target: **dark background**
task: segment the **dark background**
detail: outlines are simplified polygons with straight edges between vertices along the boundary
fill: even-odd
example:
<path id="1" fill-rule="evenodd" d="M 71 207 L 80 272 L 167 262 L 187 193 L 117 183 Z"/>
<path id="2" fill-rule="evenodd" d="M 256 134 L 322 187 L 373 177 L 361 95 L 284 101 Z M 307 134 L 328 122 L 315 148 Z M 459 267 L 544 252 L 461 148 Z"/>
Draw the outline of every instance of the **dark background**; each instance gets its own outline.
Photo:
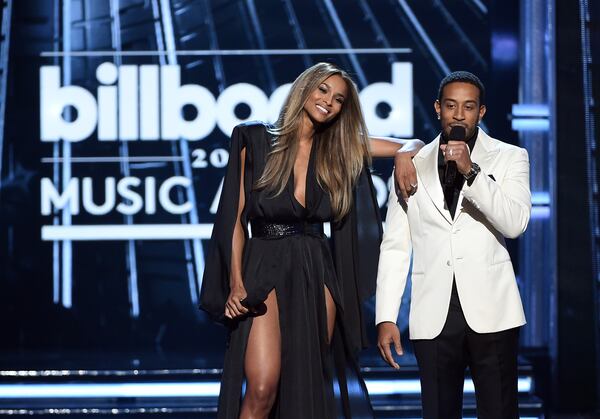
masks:
<path id="1" fill-rule="evenodd" d="M 182 82 L 203 85 L 216 97 L 225 87 L 242 82 L 256 85 L 269 96 L 276 86 L 290 82 L 307 67 L 319 61 L 331 61 L 352 73 L 360 90 L 370 83 L 390 80 L 391 62 L 413 63 L 414 137 L 428 142 L 439 133 L 433 106 L 440 80 L 448 71 L 467 70 L 477 74 L 487 87 L 488 108 L 484 129 L 493 137 L 528 148 L 532 165 L 532 191 L 550 198 L 536 206 L 527 234 L 509 245 L 529 321 L 521 336 L 523 362 L 532 363 L 540 377 L 539 390 L 549 404 L 563 411 L 592 411 L 598 408 L 598 297 L 599 248 L 597 127 L 600 80 L 599 2 L 490 0 L 398 1 L 172 0 L 168 11 L 153 9 L 154 1 L 134 0 L 115 2 L 100 0 L 13 1 L 9 32 L 2 39 L 8 50 L 1 74 L 6 77 L 1 153 L 0 224 L 0 369 L 205 368 L 220 367 L 226 331 L 210 323 L 195 305 L 189 282 L 201 278 L 201 268 L 191 254 L 192 241 L 72 242 L 72 307 L 54 295 L 55 269 L 63 273 L 62 245 L 40 241 L 40 226 L 53 223 L 53 217 L 40 215 L 40 178 L 60 178 L 61 164 L 41 163 L 42 157 L 63 156 L 64 147 L 40 142 L 39 70 L 42 65 L 66 65 L 62 58 L 41 56 L 41 52 L 64 51 L 67 37 L 73 51 L 158 51 L 171 36 L 176 50 L 216 50 L 347 48 L 410 48 L 412 53 L 209 56 L 178 56 Z M 196 149 L 228 148 L 228 138 L 217 129 L 206 139 L 184 145 L 178 142 L 99 143 L 94 137 L 72 145 L 72 156 L 189 155 Z M 97 179 L 99 197 L 106 176 L 155 176 L 160 180 L 184 171 L 183 164 L 72 164 L 73 176 Z M 124 64 L 161 64 L 159 56 L 93 56 L 88 55 L 70 59 L 71 84 L 96 92 L 95 68 L 104 60 Z M 214 216 L 209 210 L 225 169 L 210 167 L 203 169 L 191 168 L 199 223 L 212 223 Z M 519 103 L 543 103 L 549 106 L 549 128 L 539 133 L 513 129 L 512 105 Z M 114 211 L 100 219 L 102 223 L 188 223 L 192 220 L 160 212 L 151 218 L 137 214 L 129 220 Z M 139 314 L 133 313 L 129 279 L 134 275 L 138 286 Z M 387 181 L 392 162 L 376 161 L 374 171 Z M 97 223 L 99 219 L 83 214 L 73 218 L 73 224 Z M 368 351 L 362 364 L 379 364 L 376 354 Z M 529 96 L 532 79 L 539 83 L 542 94 Z M 384 116 L 390 109 L 382 103 L 377 111 Z M 400 319 L 406 329 L 406 303 Z M 581 8 L 588 10 L 587 19 L 582 19 Z M 249 111 L 241 105 L 238 116 Z M 173 25 L 165 25 L 167 12 Z M 368 305 L 371 324 L 373 304 Z M 409 355 L 402 362 L 414 363 Z M 131 254 L 136 266 L 132 274 Z M 206 252 L 208 240 L 201 241 Z"/>

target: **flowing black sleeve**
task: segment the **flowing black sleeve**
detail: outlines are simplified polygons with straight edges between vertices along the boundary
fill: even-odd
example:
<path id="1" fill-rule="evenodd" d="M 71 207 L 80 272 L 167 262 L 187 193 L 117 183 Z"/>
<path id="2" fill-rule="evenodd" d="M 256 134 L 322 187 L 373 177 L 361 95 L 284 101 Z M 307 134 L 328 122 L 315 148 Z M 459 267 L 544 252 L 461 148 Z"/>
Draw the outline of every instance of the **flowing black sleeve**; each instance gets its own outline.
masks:
<path id="1" fill-rule="evenodd" d="M 332 229 L 332 234 L 336 272 L 342 287 L 344 333 L 355 356 L 360 350 L 367 346 L 366 330 L 364 325 L 362 307 L 364 301 L 374 295 L 376 288 L 377 269 L 382 232 L 381 218 L 374 188 L 367 165 L 359 176 L 354 193 L 353 206 L 350 212 L 343 221 L 335 224 Z"/>
<path id="2" fill-rule="evenodd" d="M 245 126 L 236 126 L 232 132 L 228 165 L 224 180 L 209 249 L 204 271 L 200 299 L 200 308 L 207 312 L 214 320 L 225 321 L 224 312 L 225 304 L 230 291 L 229 285 L 231 265 L 232 245 L 233 235 L 238 211 L 242 162 L 241 161 L 241 150 L 248 145 Z M 246 166 L 250 157 L 251 152 L 247 148 L 246 155 Z M 242 218 L 242 227 L 246 229 L 246 224 Z M 245 236 L 248 237 L 247 230 Z M 246 191 L 250 190 L 246 187 Z"/>

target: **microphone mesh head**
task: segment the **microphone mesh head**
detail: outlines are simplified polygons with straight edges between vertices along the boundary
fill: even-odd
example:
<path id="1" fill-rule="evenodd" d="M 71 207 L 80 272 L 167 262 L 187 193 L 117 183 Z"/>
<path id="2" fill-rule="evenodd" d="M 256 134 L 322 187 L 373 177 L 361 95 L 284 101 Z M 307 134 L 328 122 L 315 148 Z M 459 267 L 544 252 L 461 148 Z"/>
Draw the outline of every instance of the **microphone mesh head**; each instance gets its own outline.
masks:
<path id="1" fill-rule="evenodd" d="M 462 126 L 453 126 L 449 134 L 448 139 L 452 141 L 464 141 L 466 136 L 466 129 Z"/>

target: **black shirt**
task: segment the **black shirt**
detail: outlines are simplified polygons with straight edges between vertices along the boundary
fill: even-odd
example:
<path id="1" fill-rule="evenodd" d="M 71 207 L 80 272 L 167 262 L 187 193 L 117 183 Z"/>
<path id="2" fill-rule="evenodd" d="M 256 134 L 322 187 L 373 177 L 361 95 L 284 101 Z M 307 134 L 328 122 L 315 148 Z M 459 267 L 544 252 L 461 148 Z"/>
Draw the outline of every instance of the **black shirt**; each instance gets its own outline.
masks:
<path id="1" fill-rule="evenodd" d="M 454 184 L 448 188 L 445 187 L 446 165 L 444 160 L 444 156 L 440 148 L 438 151 L 438 171 L 440 180 L 444 194 L 446 206 L 451 214 L 452 218 L 454 218 L 459 195 L 465 180 L 461 173 L 457 173 Z M 472 153 L 478 134 L 478 128 L 476 128 L 472 136 L 467 140 L 467 144 L 471 153 Z M 440 139 L 440 144 L 447 144 L 448 140 L 443 132 Z"/>

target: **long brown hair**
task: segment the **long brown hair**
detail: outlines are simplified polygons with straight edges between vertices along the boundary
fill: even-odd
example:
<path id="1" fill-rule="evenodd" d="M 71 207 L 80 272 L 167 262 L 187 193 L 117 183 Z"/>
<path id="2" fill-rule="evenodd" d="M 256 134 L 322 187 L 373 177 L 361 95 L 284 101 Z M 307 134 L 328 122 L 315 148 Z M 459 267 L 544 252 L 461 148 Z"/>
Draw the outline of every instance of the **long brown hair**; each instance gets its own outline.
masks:
<path id="1" fill-rule="evenodd" d="M 344 101 L 340 112 L 334 120 L 321 127 L 316 127 L 315 134 L 316 158 L 316 174 L 319 185 L 329 193 L 333 213 L 335 220 L 340 220 L 349 212 L 352 204 L 352 188 L 365 163 L 371 164 L 368 133 L 360 105 L 358 93 L 355 84 L 346 72 L 329 63 L 319 63 L 307 69 L 295 80 L 285 101 L 277 121 L 270 131 L 275 137 L 272 149 L 269 153 L 263 174 L 256 184 L 256 188 L 263 188 L 277 195 L 283 192 L 291 175 L 296 158 L 305 104 L 311 94 L 328 78 L 334 75 L 342 76 L 347 85 L 347 96 Z"/>

